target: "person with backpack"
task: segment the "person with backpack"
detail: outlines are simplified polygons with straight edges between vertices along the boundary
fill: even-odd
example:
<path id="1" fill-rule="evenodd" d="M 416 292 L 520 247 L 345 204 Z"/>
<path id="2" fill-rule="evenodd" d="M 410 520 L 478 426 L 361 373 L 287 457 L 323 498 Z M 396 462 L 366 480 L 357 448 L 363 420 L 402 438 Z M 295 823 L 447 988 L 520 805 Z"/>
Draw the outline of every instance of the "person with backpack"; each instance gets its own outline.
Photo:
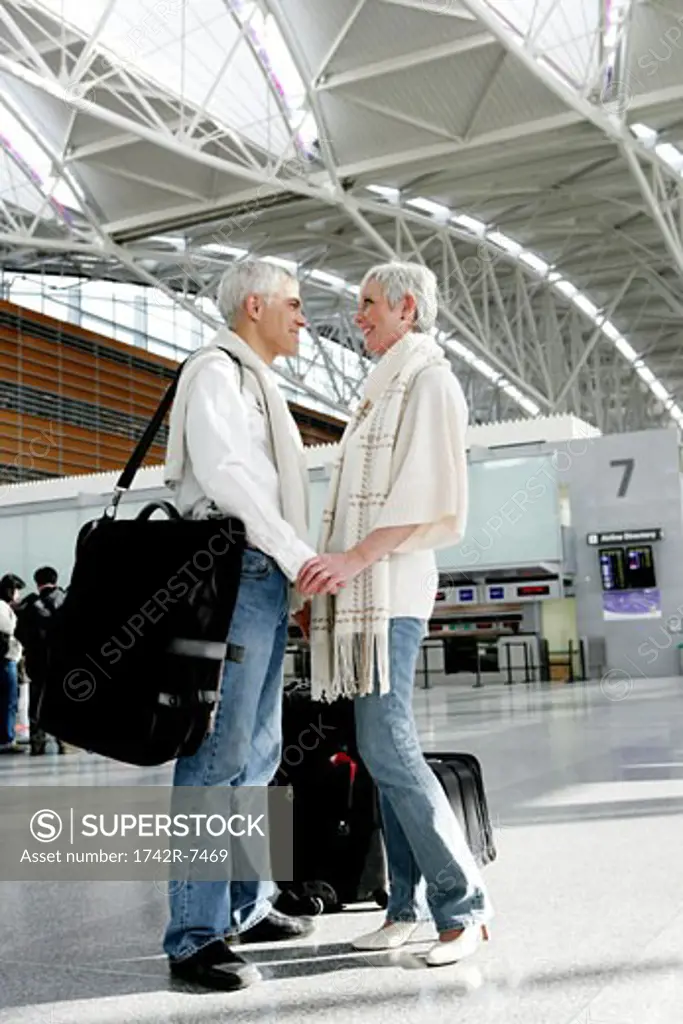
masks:
<path id="1" fill-rule="evenodd" d="M 64 601 L 66 593 L 58 584 L 58 573 L 52 566 L 43 566 L 35 571 L 34 576 L 37 592 L 29 595 L 22 601 L 18 609 L 17 636 L 24 648 L 25 667 L 29 680 L 29 702 L 30 746 L 31 754 L 35 756 L 45 754 L 48 736 L 37 724 L 37 715 L 40 697 L 46 682 L 48 666 L 49 639 L 56 611 Z M 58 753 L 65 754 L 65 745 L 57 738 Z"/>
<path id="2" fill-rule="evenodd" d="M 15 607 L 19 599 L 20 590 L 26 585 L 19 577 L 10 573 L 3 576 L 0 580 L 0 754 L 24 754 L 25 748 L 16 742 L 16 722 L 19 697 L 18 663 L 22 656 L 22 646 L 16 635 L 17 618 Z"/>

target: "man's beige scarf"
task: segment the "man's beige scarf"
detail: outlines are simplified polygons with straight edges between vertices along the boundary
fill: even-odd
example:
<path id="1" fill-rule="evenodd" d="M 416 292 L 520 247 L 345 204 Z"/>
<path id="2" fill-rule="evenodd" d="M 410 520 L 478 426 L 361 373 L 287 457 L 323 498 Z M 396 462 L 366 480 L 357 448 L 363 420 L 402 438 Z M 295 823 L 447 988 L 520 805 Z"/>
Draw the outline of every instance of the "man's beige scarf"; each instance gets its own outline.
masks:
<path id="1" fill-rule="evenodd" d="M 388 350 L 367 378 L 361 402 L 344 433 L 332 475 L 323 519 L 319 551 L 326 552 L 331 537 L 341 525 L 344 539 L 343 551 L 349 550 L 371 533 L 391 488 L 393 452 L 407 398 L 416 376 L 429 366 L 442 365 L 446 373 L 451 371 L 442 349 L 428 336 L 411 332 Z M 329 701 L 373 692 L 375 665 L 381 694 L 389 692 L 389 640 L 390 587 L 389 556 L 383 557 L 358 575 L 334 597 L 314 597 L 311 621 L 312 699 Z M 435 523 L 444 515 L 442 508 L 428 507 L 434 500 L 417 494 L 417 501 L 410 506 L 416 523 Z M 419 437 L 419 427 L 413 443 L 424 444 L 426 454 L 434 445 L 434 438 Z M 403 522 L 382 522 L 383 526 L 408 525 Z M 342 476 L 347 482 L 342 494 L 340 487 Z M 425 494 L 433 494 L 434 488 L 425 488 Z M 442 466 L 445 473 L 452 467 Z"/>
<path id="2" fill-rule="evenodd" d="M 308 540 L 309 492 L 308 472 L 301 435 L 273 373 L 265 363 L 246 342 L 228 328 L 222 327 L 210 343 L 191 356 L 181 374 L 170 418 L 164 478 L 166 485 L 173 489 L 183 477 L 187 455 L 185 441 L 185 417 L 190 387 L 200 369 L 213 361 L 223 363 L 230 358 L 220 349 L 227 349 L 254 376 L 257 396 L 262 400 L 272 443 L 273 456 L 279 479 L 282 516 L 293 528 L 300 540 Z M 290 607 L 296 612 L 303 604 L 301 596 L 292 589 Z M 246 374 L 245 387 L 250 383 Z"/>

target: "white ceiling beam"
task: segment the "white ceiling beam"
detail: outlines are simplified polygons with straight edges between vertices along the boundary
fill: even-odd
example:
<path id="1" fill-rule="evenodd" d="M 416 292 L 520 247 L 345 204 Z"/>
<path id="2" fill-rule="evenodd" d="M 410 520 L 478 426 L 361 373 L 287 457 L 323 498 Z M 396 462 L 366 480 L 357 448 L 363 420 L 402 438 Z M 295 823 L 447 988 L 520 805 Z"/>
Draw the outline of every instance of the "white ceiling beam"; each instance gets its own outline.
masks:
<path id="1" fill-rule="evenodd" d="M 37 72 L 41 73 L 49 79 L 54 79 L 53 72 L 33 43 L 19 27 L 15 20 L 12 18 L 7 8 L 4 4 L 0 4 L 0 21 L 4 23 L 15 40 L 19 45 L 24 56 L 28 58 L 33 64 Z"/>
<path id="2" fill-rule="evenodd" d="M 604 339 L 602 326 L 598 323 L 585 345 L 581 355 L 554 401 L 551 411 L 557 411 L 568 393 L 578 379 L 579 375 L 598 342 Z M 636 275 L 637 271 L 634 269 L 627 277 L 619 290 L 610 303 L 604 318 L 610 321 L 616 310 L 629 288 Z"/>
<path id="3" fill-rule="evenodd" d="M 324 57 L 317 71 L 312 77 L 313 87 L 317 88 L 324 77 L 331 62 L 334 58 L 348 35 L 355 22 L 365 6 L 367 0 L 356 0 L 355 6 L 351 10 L 348 16 L 345 20 L 338 33 Z"/>
<path id="4" fill-rule="evenodd" d="M 74 253 L 97 256 L 99 258 L 105 258 L 106 254 L 97 246 L 91 243 L 77 242 L 70 238 L 49 238 L 38 236 L 30 237 L 22 233 L 6 232 L 0 234 L 0 246 L 6 245 L 19 250 L 32 250 L 62 253 Z"/>
<path id="5" fill-rule="evenodd" d="M 217 73 L 200 106 L 195 112 L 189 125 L 184 133 L 188 140 L 192 139 L 203 117 L 207 117 L 208 106 L 231 64 L 239 47 L 244 43 L 246 35 L 250 28 L 252 20 L 258 8 L 255 4 L 244 23 L 240 27 L 240 31 Z M 237 132 L 229 128 L 226 132 L 252 166 L 258 166 L 257 162 Z"/>
<path id="6" fill-rule="evenodd" d="M 72 148 L 66 156 L 65 160 L 66 164 L 78 161 L 83 161 L 95 156 L 114 150 L 123 148 L 140 142 L 140 137 L 132 132 L 126 132 L 109 136 L 93 142 L 88 143 Z"/>
<path id="7" fill-rule="evenodd" d="M 121 66 L 119 73 L 121 79 L 125 86 L 126 91 L 125 95 L 120 93 L 118 98 L 121 103 L 126 105 L 136 114 L 144 113 L 149 119 L 149 124 L 158 128 L 161 136 L 173 134 L 168 123 L 152 105 L 150 101 L 145 94 L 145 89 L 127 72 L 125 68 Z M 87 82 L 84 87 L 87 96 Z M 135 103 L 139 104 L 136 110 Z"/>
<path id="8" fill-rule="evenodd" d="M 455 18 L 468 21 L 474 20 L 471 14 L 459 0 L 381 0 L 384 4 L 416 10 L 420 13 Z"/>
<path id="9" fill-rule="evenodd" d="M 255 205 L 281 192 L 279 183 L 275 183 L 270 193 L 262 186 L 256 190 L 252 188 L 239 192 L 209 200 L 167 208 L 163 211 L 156 211 L 127 217 L 105 223 L 103 226 L 108 234 L 121 234 L 131 232 L 155 234 L 174 229 L 170 227 L 159 228 L 160 223 L 171 225 L 175 222 L 189 223 L 195 220 L 200 230 L 208 230 L 201 224 L 213 214 L 218 218 L 231 216 L 230 210 L 237 210 L 244 205 Z"/>
<path id="10" fill-rule="evenodd" d="M 499 129 L 465 140 L 449 143 L 442 143 L 383 154 L 379 156 L 340 165 L 339 172 L 342 177 L 354 177 L 373 174 L 384 171 L 396 170 L 407 165 L 428 163 L 441 158 L 449 158 L 462 152 L 466 152 L 558 131 L 581 123 L 582 119 L 572 111 L 564 114 L 557 115 Z"/>
<path id="11" fill-rule="evenodd" d="M 0 54 L 0 71 L 4 71 L 13 77 L 63 102 L 69 107 L 127 133 L 132 133 L 142 139 L 191 162 L 195 162 L 238 177 L 258 185 L 284 188 L 294 193 L 321 200 L 326 204 L 334 205 L 334 198 L 326 191 L 312 186 L 296 178 L 288 178 L 286 182 L 274 181 L 266 170 L 249 167 L 211 154 L 184 143 L 180 138 L 158 131 L 102 106 L 95 102 L 76 95 L 54 80 L 48 80 L 20 64 Z"/>
<path id="12" fill-rule="evenodd" d="M 494 33 L 503 45 L 550 91 L 585 120 L 592 124 L 617 145 L 627 158 L 627 163 L 633 171 L 637 183 L 650 207 L 652 197 L 643 187 L 643 181 L 647 181 L 640 166 L 639 157 L 658 167 L 666 177 L 680 182 L 680 176 L 657 153 L 655 149 L 649 150 L 637 140 L 619 117 L 610 114 L 582 96 L 559 76 L 554 74 L 536 58 L 532 49 L 509 30 L 491 6 L 484 0 L 462 0 L 481 23 Z M 683 277 L 683 259 L 680 255 L 675 258 L 677 268 Z M 655 221 L 661 229 L 661 218 L 655 214 Z M 665 242 L 670 249 L 670 238 L 664 233 Z"/>
<path id="13" fill-rule="evenodd" d="M 69 83 L 72 87 L 79 83 L 85 73 L 91 61 L 96 55 L 96 49 L 102 34 L 118 0 L 108 0 L 103 9 L 91 34 L 83 47 L 69 78 Z"/>
<path id="14" fill-rule="evenodd" d="M 157 176 L 147 175 L 114 166 L 109 166 L 101 164 L 90 164 L 90 170 L 96 174 L 98 171 L 120 179 L 139 183 L 151 188 L 156 189 L 186 198 L 200 201 L 204 198 L 201 194 L 175 183 L 167 181 Z"/>
<path id="15" fill-rule="evenodd" d="M 340 88 L 383 75 L 402 72 L 421 65 L 493 45 L 499 46 L 497 39 L 490 33 L 482 33 L 477 35 L 451 41 L 419 50 L 411 51 L 403 55 L 374 62 L 348 71 L 335 73 L 319 78 L 315 87 L 317 91 L 322 92 Z"/>
<path id="16" fill-rule="evenodd" d="M 675 104 L 683 100 L 683 84 L 677 84 L 657 90 L 644 92 L 636 94 L 629 98 L 628 107 L 628 112 L 637 111 L 641 111 L 650 107 L 665 106 L 671 104 Z"/>
<path id="17" fill-rule="evenodd" d="M 20 223 L 19 223 L 10 210 L 2 195 L 0 195 L 0 211 L 12 230 L 12 233 L 20 233 L 21 229 Z M 0 239 L 3 237 L 0 233 Z"/>
<path id="18" fill-rule="evenodd" d="M 522 330 L 525 318 L 530 328 L 532 343 L 548 395 L 552 395 L 555 391 L 546 353 L 546 347 L 542 344 L 538 326 L 536 313 L 532 301 L 535 297 L 537 289 L 531 294 L 528 280 L 519 267 L 516 274 L 521 302 L 520 330 Z"/>
<path id="19" fill-rule="evenodd" d="M 83 36 L 71 31 L 66 25 L 61 25 L 60 39 L 56 40 L 49 35 L 39 41 L 34 41 L 35 49 L 42 55 L 50 54 L 58 51 L 62 51 L 75 44 L 83 44 Z"/>
<path id="20" fill-rule="evenodd" d="M 630 147 L 623 147 L 624 156 L 632 171 L 633 175 L 638 183 L 652 216 L 659 228 L 668 251 L 679 273 L 683 279 L 683 239 L 680 234 L 674 232 L 661 207 L 657 196 L 651 186 L 636 154 Z M 679 184 L 679 196 L 683 201 L 683 190 Z"/>
<path id="21" fill-rule="evenodd" d="M 418 116 L 413 116 L 378 103 L 367 98 L 353 95 L 345 96 L 346 102 L 399 123 L 407 125 L 443 138 L 455 141 L 457 137 L 446 129 Z"/>
<path id="22" fill-rule="evenodd" d="M 499 48 L 499 53 L 495 64 L 490 73 L 487 83 L 481 91 L 473 108 L 469 116 L 466 124 L 462 132 L 462 136 L 465 140 L 471 137 L 473 128 L 477 122 L 480 114 L 484 108 L 495 85 L 499 74 L 507 57 L 507 52 L 503 48 Z"/>
<path id="23" fill-rule="evenodd" d="M 318 133 L 318 142 L 321 156 L 331 184 L 337 197 L 343 193 L 335 157 L 319 99 L 308 77 L 306 61 L 299 34 L 293 30 L 293 26 L 282 7 L 281 0 L 262 0 L 276 23 L 289 50 L 291 58 L 303 83 L 310 110 L 315 120 Z"/>

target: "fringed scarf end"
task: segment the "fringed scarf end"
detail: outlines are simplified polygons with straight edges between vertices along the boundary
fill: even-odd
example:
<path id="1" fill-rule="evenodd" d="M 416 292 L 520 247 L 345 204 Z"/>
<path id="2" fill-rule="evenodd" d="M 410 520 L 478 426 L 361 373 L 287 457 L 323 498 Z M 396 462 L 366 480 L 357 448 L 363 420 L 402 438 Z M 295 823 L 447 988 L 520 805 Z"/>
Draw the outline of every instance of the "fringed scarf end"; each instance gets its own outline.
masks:
<path id="1" fill-rule="evenodd" d="M 340 698 L 350 699 L 371 694 L 375 691 L 375 679 L 377 675 L 380 696 L 390 692 L 390 673 L 388 635 L 386 631 L 369 633 L 357 633 L 335 636 L 329 675 L 316 672 L 312 681 L 312 699 L 329 703 Z M 326 662 L 314 658 L 311 663 L 321 666 Z"/>

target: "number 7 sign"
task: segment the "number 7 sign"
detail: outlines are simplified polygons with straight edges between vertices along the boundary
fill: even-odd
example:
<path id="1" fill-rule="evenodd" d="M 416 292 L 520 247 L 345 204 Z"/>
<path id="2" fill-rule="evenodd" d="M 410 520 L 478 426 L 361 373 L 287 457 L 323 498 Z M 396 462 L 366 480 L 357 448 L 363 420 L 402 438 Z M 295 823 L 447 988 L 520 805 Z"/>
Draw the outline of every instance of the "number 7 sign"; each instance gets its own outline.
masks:
<path id="1" fill-rule="evenodd" d="M 623 475 L 617 493 L 617 497 L 622 497 L 626 496 L 633 473 L 635 463 L 635 459 L 631 458 L 627 459 L 619 459 L 610 461 L 610 467 L 616 468 L 623 467 Z"/>

